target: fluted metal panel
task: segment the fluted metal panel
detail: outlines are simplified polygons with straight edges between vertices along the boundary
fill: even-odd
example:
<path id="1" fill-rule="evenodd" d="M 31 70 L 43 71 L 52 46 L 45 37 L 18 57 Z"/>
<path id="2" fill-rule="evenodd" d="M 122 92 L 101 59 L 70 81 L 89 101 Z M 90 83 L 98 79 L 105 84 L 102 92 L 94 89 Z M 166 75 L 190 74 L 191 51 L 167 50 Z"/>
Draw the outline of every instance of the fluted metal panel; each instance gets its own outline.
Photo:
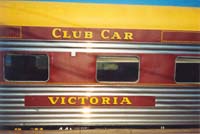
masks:
<path id="1" fill-rule="evenodd" d="M 156 44 L 148 44 L 150 43 L 143 44 L 145 43 L 141 44 L 133 43 L 135 44 L 125 43 L 110 43 L 102 42 L 104 43 L 98 42 L 94 42 L 90 43 L 86 42 L 87 43 L 79 42 L 48 42 L 26 41 L 0 41 L 0 47 L 34 47 L 44 47 L 51 48 L 49 47 L 56 48 L 60 48 L 58 47 L 65 48 L 104 48 L 115 48 L 123 49 L 121 48 L 130 49 L 153 49 L 160 50 L 158 49 L 165 50 L 196 50 L 196 51 L 200 50 L 200 48 L 199 44 L 193 44 L 195 45 L 187 44 L 166 44 L 162 45 Z"/>
<path id="2" fill-rule="evenodd" d="M 128 44 L 122 43 L 124 44 L 116 43 L 94 43 L 96 42 L 90 43 L 81 43 L 57 42 L 35 42 L 27 41 L 29 42 L 17 41 L 19 42 L 13 41 L 0 41 L 0 51 L 35 51 L 40 52 L 38 51 L 47 52 L 70 52 L 75 53 L 79 52 L 94 53 L 141 53 L 165 54 L 199 54 L 200 49 L 200 45 L 182 44 L 183 45 L 177 44 Z"/>
<path id="3" fill-rule="evenodd" d="M 198 125 L 200 118 L 200 91 L 199 87 L 169 87 L 171 88 L 163 87 L 148 88 L 146 87 L 100 87 L 86 86 L 76 87 L 72 86 L 60 87 L 17 87 L 5 86 L 0 88 L 0 125 L 68 125 L 89 125 L 94 126 L 101 125 L 105 126 L 106 125 Z M 54 95 L 69 96 L 115 96 L 156 96 L 156 107 L 93 107 L 87 108 L 87 113 L 84 107 L 61 107 L 57 108 L 47 107 L 24 107 L 24 96 L 33 95 L 43 96 Z"/>

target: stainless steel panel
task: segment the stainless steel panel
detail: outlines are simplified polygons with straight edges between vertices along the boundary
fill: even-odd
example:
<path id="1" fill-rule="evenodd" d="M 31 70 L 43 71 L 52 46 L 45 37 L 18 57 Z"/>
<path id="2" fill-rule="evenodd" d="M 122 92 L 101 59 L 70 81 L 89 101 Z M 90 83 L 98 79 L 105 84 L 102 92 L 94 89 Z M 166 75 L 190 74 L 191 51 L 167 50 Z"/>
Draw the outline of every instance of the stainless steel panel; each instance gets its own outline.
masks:
<path id="1" fill-rule="evenodd" d="M 144 50 L 138 49 L 129 49 L 131 50 L 123 49 L 100 49 L 86 48 L 88 49 L 82 48 L 43 48 L 25 47 L 21 48 L 17 47 L 8 47 L 4 48 L 4 47 L 0 49 L 0 51 L 27 51 L 34 52 L 32 51 L 41 52 L 64 52 L 77 53 L 81 52 L 86 53 L 124 53 L 128 54 L 135 53 L 141 54 L 140 53 L 152 54 L 150 53 L 157 54 L 199 54 L 199 49 L 198 51 L 196 50 L 192 51 L 182 50 L 176 51 L 178 50 L 153 50 L 148 50 L 142 49 Z"/>
<path id="2" fill-rule="evenodd" d="M 2 86 L 0 89 L 0 125 L 68 125 L 92 125 L 90 126 L 99 125 L 198 125 L 200 117 L 200 87 L 173 87 L 169 88 L 165 87 L 154 87 L 149 88 L 133 87 L 96 87 L 88 86 L 75 87 L 71 86 L 55 87 L 20 87 Z M 24 107 L 24 96 L 28 95 L 68 95 L 77 96 L 81 95 L 85 96 L 89 95 L 106 96 L 116 96 L 114 95 L 123 96 L 156 96 L 156 107 L 92 107 L 88 108 L 80 107 L 62 107 L 57 108 L 45 107 L 40 108 L 38 107 Z"/>
<path id="3" fill-rule="evenodd" d="M 200 49 L 200 45 L 182 44 L 183 45 L 173 44 L 130 44 L 122 43 L 124 44 L 118 43 L 94 43 L 96 42 L 90 43 L 75 43 L 55 42 L 32 42 L 30 41 L 26 42 L 18 41 L 20 42 L 12 41 L 0 41 L 0 51 L 33 51 L 54 52 L 67 52 L 76 53 L 78 52 L 95 53 L 143 53 L 165 54 L 199 54 Z"/>
<path id="4" fill-rule="evenodd" d="M 0 47 L 34 47 L 54 47 L 76 48 L 121 48 L 119 49 L 123 48 L 146 49 L 165 49 L 170 50 L 168 49 L 181 50 L 195 50 L 195 49 L 199 50 L 200 48 L 200 46 L 197 44 L 193 45 L 189 44 L 161 44 L 163 45 L 155 44 L 146 44 L 128 43 L 108 43 L 102 42 L 104 43 L 92 42 L 93 43 L 84 42 L 86 43 L 82 42 L 48 42 L 28 41 L 22 42 L 24 41 L 0 41 Z"/>

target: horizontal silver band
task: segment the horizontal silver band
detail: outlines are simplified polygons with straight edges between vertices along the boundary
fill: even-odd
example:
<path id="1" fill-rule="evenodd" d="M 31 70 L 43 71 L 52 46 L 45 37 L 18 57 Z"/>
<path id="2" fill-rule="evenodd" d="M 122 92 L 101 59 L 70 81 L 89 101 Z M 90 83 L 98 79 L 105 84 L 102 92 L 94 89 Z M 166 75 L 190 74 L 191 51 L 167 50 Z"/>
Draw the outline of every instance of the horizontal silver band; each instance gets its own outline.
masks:
<path id="1" fill-rule="evenodd" d="M 152 88 L 144 87 L 94 87 L 88 86 L 75 87 L 71 86 L 53 87 L 20 87 L 4 86 L 0 88 L 0 125 L 22 125 L 26 126 L 31 125 L 86 125 L 95 126 L 99 125 L 103 126 L 110 125 L 199 125 L 200 103 L 200 91 L 199 87 L 150 87 Z M 102 96 L 156 96 L 156 107 L 93 107 L 88 108 L 82 107 L 24 107 L 24 97 L 28 95 L 60 95 L 85 96 L 89 95 Z"/>
<path id="2" fill-rule="evenodd" d="M 154 120 L 142 119 L 144 120 L 139 119 L 131 120 L 132 119 L 127 119 L 126 122 L 122 119 L 93 119 L 95 120 L 87 119 L 47 119 L 35 120 L 37 119 L 30 120 L 32 119 L 26 120 L 21 120 L 15 119 L 17 120 L 0 120 L 0 124 L 3 125 L 17 125 L 15 124 L 22 125 L 26 125 L 24 126 L 33 125 L 60 125 L 77 125 L 77 121 L 79 125 L 96 126 L 115 125 L 195 125 L 199 123 L 199 121 L 198 119 L 194 120 L 193 119 L 189 120 L 183 120 L 185 119 L 178 120 L 180 119 L 162 120 Z"/>
<path id="3" fill-rule="evenodd" d="M 34 51 L 55 52 L 70 52 L 74 53 L 78 52 L 95 53 L 152 53 L 159 54 L 157 53 L 166 54 L 199 54 L 200 49 L 200 45 L 195 45 L 185 44 L 181 45 L 175 44 L 136 44 L 108 43 L 74 43 L 54 42 L 24 42 L 0 41 L 0 51 Z"/>
<path id="4" fill-rule="evenodd" d="M 132 44 L 124 43 L 116 43 L 92 42 L 93 43 L 85 42 L 64 42 L 43 42 L 25 41 L 0 41 L 0 47 L 11 47 L 9 46 L 16 47 L 44 47 L 65 48 L 126 48 L 145 49 L 171 49 L 178 50 L 176 49 L 188 50 L 192 50 L 196 49 L 200 50 L 200 44 L 192 44 L 194 45 L 188 44 L 160 44 L 146 43 L 141 44 L 137 43 Z"/>

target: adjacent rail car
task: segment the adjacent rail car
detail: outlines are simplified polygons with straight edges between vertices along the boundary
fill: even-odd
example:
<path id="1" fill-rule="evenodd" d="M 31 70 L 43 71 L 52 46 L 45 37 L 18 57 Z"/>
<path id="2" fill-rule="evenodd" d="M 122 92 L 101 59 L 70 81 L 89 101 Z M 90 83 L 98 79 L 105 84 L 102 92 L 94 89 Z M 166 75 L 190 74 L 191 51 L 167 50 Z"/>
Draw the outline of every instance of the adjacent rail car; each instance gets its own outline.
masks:
<path id="1" fill-rule="evenodd" d="M 91 0 L 85 1 L 72 1 L 1 1 L 0 8 L 1 19 L 0 25 L 0 126 L 7 126 L 123 126 L 166 126 L 199 125 L 200 104 L 200 90 L 199 86 L 200 80 L 200 27 L 199 22 L 200 16 L 199 1 L 195 1 L 169 0 L 166 4 L 165 0 L 156 1 L 150 0 L 148 2 L 144 0 L 136 1 L 95 1 Z"/>

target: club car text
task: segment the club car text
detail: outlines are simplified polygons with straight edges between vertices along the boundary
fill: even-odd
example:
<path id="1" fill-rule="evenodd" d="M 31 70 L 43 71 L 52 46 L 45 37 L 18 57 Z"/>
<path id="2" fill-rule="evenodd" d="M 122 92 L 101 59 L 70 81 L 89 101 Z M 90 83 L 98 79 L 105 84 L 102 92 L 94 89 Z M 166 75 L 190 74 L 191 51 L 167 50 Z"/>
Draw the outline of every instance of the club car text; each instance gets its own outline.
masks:
<path id="1" fill-rule="evenodd" d="M 120 31 L 115 31 L 107 29 L 97 30 L 86 30 L 70 29 L 54 28 L 53 30 L 52 28 L 52 33 L 51 33 L 53 38 L 56 39 L 80 39 L 91 40 L 95 39 L 106 40 L 127 40 L 131 41 L 135 38 L 134 37 L 132 32 Z"/>

